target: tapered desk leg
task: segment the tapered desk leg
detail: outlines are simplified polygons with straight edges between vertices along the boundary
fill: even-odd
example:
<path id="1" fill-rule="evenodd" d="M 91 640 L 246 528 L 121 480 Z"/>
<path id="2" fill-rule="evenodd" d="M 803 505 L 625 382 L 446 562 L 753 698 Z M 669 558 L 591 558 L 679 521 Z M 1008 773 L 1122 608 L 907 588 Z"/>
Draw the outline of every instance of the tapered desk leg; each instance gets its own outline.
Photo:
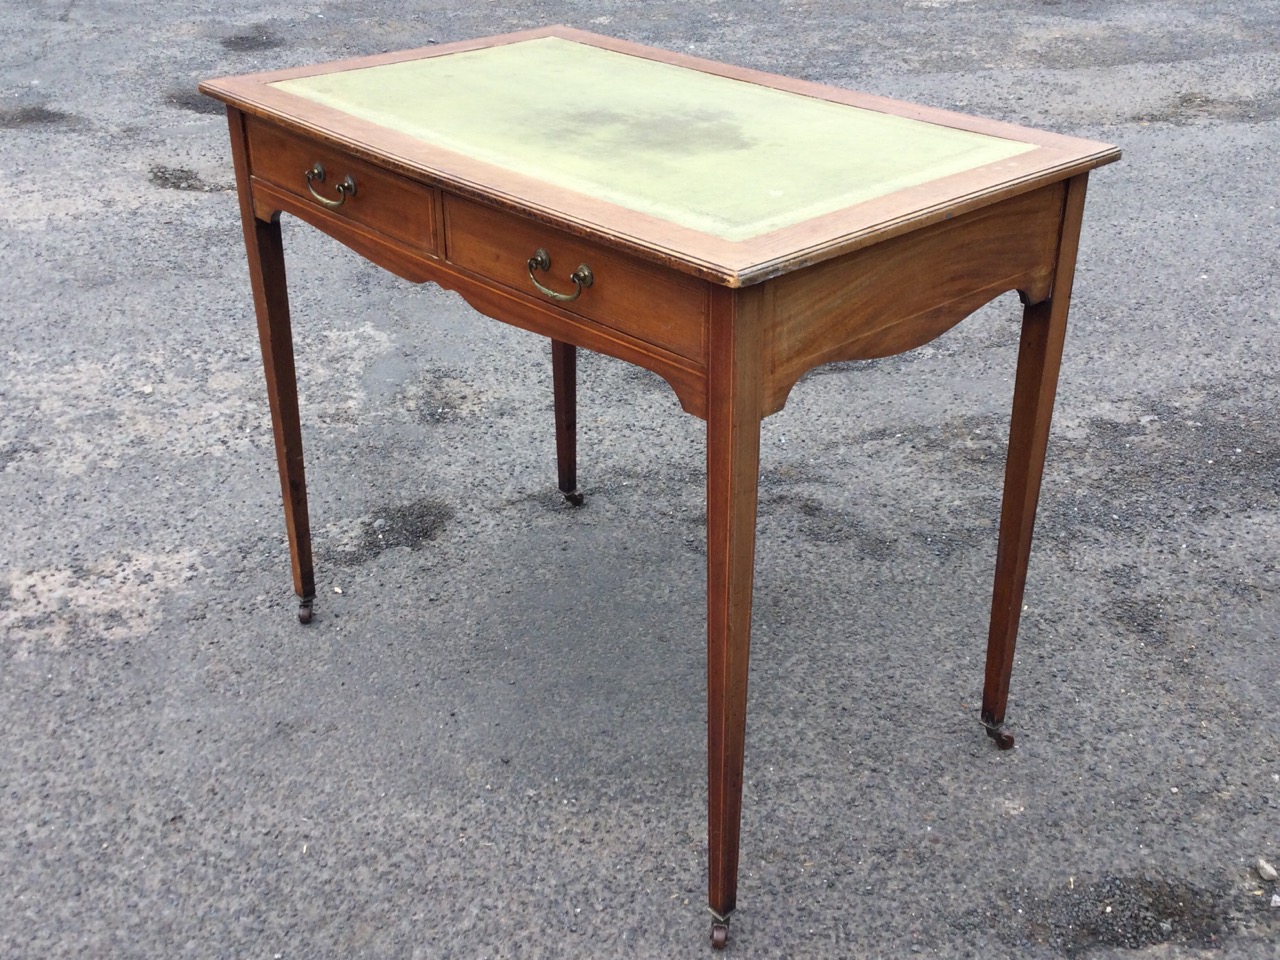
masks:
<path id="1" fill-rule="evenodd" d="M 1063 347 L 1087 181 L 1087 173 L 1068 182 L 1054 281 L 1050 299 L 1025 307 L 1015 385 L 997 556 L 981 719 L 998 747 L 1009 750 L 1014 744 L 1014 737 L 1002 729 L 1005 718 L 1013 659 L 1023 600 L 1033 530 Z"/>
<path id="2" fill-rule="evenodd" d="M 709 905 L 713 916 L 712 945 L 720 949 L 728 939 L 728 918 L 736 903 L 754 559 L 761 416 L 760 335 L 753 294 L 716 289 L 711 319 L 707 439 L 708 736 L 709 788 Z"/>
<path id="3" fill-rule="evenodd" d="M 276 449 L 295 590 L 300 600 L 299 621 L 310 623 L 315 590 L 295 368 L 281 233 L 278 221 L 262 221 L 253 214 L 242 115 L 232 108 L 228 111 L 247 255 Z"/>
<path id="4" fill-rule="evenodd" d="M 576 440 L 577 436 L 576 405 L 576 386 L 577 346 L 552 339 L 551 344 L 556 434 L 556 445 L 559 488 L 569 503 L 575 506 L 581 506 L 584 499 L 577 487 Z"/>

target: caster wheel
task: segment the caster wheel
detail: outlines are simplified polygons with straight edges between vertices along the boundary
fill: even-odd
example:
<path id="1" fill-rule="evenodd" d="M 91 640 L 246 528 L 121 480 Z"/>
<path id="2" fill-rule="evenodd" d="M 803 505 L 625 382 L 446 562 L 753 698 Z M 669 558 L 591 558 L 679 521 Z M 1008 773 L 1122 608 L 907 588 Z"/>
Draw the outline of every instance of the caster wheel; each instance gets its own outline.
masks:
<path id="1" fill-rule="evenodd" d="M 718 950 L 724 950 L 727 944 L 729 930 L 727 922 L 713 921 L 712 925 L 710 938 L 712 948 Z"/>
<path id="2" fill-rule="evenodd" d="M 572 492 L 564 493 L 565 500 L 572 506 L 577 507 L 582 506 L 584 502 L 584 495 L 578 491 L 574 491 Z"/>
<path id="3" fill-rule="evenodd" d="M 992 727 L 988 726 L 986 729 L 987 734 L 995 743 L 998 749 L 1002 751 L 1006 751 L 1012 749 L 1015 745 L 1015 737 L 1011 734 L 998 727 Z"/>
<path id="4" fill-rule="evenodd" d="M 306 598 L 301 601 L 298 611 L 298 619 L 301 624 L 308 624 L 312 621 L 313 613 L 313 602 L 314 598 Z"/>

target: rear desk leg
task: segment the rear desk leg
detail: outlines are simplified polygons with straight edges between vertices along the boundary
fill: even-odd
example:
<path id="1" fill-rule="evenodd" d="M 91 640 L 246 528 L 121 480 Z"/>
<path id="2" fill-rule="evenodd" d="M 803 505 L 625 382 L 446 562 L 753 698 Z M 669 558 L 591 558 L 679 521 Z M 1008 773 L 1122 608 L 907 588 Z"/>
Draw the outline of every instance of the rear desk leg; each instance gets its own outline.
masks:
<path id="1" fill-rule="evenodd" d="M 1087 180 L 1087 173 L 1068 181 L 1054 280 L 1050 299 L 1025 307 L 1016 377 L 1000 526 L 981 719 L 989 735 L 1001 750 L 1014 747 L 1014 736 L 1003 730 L 1013 658 L 1022 607 L 1030 549 L 1062 353 Z"/>
<path id="2" fill-rule="evenodd" d="M 300 600 L 298 616 L 301 623 L 311 622 L 315 585 L 305 481 L 296 378 L 281 233 L 278 220 L 263 221 L 254 216 L 242 113 L 229 107 L 228 116 L 247 255 L 273 427 L 295 590 Z"/>
<path id="3" fill-rule="evenodd" d="M 577 487 L 576 454 L 577 423 L 576 419 L 577 349 L 575 345 L 552 339 L 551 344 L 556 433 L 556 445 L 559 488 L 567 501 L 574 506 L 580 506 L 585 500 Z"/>

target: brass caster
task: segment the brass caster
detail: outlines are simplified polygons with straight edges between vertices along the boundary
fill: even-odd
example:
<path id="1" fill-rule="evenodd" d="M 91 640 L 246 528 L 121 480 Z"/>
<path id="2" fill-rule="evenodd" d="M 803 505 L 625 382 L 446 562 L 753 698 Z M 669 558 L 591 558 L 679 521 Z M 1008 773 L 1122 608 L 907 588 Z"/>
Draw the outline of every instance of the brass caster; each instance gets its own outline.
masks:
<path id="1" fill-rule="evenodd" d="M 712 948 L 716 950 L 723 950 L 727 946 L 729 930 L 728 921 L 713 920 L 711 928 L 710 940 Z"/>
<path id="2" fill-rule="evenodd" d="M 1015 745 L 1015 736 L 1002 729 L 1002 724 L 984 724 L 987 734 L 995 743 L 998 749 L 1002 751 L 1006 751 L 1012 749 Z"/>
<path id="3" fill-rule="evenodd" d="M 301 600 L 298 611 L 298 619 L 301 624 L 308 624 L 312 621 L 314 597 L 306 597 Z"/>

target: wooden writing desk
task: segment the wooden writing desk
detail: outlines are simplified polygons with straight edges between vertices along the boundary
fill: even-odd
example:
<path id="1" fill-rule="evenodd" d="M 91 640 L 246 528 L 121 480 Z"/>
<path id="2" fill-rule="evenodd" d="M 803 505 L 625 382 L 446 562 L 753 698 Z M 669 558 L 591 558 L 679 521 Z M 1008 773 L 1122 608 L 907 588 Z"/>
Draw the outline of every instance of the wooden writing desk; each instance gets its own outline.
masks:
<path id="1" fill-rule="evenodd" d="M 1025 306 L 1013 405 L 981 720 L 1002 749 L 1014 743 L 1002 726 L 1089 171 L 1120 156 L 1113 147 L 726 66 L 561 27 L 343 62 L 205 82 L 200 90 L 227 103 L 232 147 L 274 430 L 300 620 L 309 622 L 315 589 L 279 214 L 293 214 L 403 278 L 451 287 L 484 314 L 551 338 L 560 490 L 576 503 L 575 426 L 576 348 L 597 350 L 653 370 L 668 381 L 686 411 L 707 421 L 709 888 L 713 946 L 724 946 L 736 896 L 761 418 L 782 409 L 791 388 L 807 370 L 830 361 L 884 357 L 928 343 L 1000 293 L 1017 289 Z"/>

